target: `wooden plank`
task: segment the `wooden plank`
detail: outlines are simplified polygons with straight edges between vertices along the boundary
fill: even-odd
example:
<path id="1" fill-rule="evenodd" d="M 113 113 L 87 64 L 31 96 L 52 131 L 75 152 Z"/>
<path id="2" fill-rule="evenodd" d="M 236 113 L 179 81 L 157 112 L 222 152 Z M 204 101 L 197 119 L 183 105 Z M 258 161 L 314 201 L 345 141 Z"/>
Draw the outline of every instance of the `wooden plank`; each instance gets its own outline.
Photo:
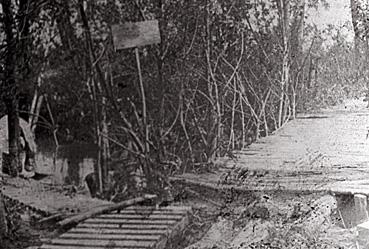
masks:
<path id="1" fill-rule="evenodd" d="M 136 225 L 142 224 L 169 225 L 176 223 L 176 220 L 139 220 L 119 219 L 111 219 L 95 218 L 91 218 L 83 222 L 88 224 L 92 223 L 97 224 L 95 223 L 102 224 L 138 224 Z"/>
<path id="2" fill-rule="evenodd" d="M 86 240 L 80 239 L 76 239 L 72 240 L 68 239 L 53 239 L 51 244 L 56 245 L 63 245 L 82 246 L 94 248 L 92 247 L 97 246 L 105 246 L 106 248 L 111 247 L 130 247 L 134 248 L 139 247 L 151 247 L 154 243 L 150 241 L 141 241 L 129 240 L 121 241 L 117 240 L 117 241 L 102 240 L 90 239 Z"/>
<path id="3" fill-rule="evenodd" d="M 176 211 L 191 212 L 192 210 L 192 208 L 187 206 L 169 206 L 163 207 L 145 206 L 131 206 L 124 209 L 125 210 L 143 210 L 168 211 Z"/>
<path id="4" fill-rule="evenodd" d="M 180 235 L 187 226 L 189 224 L 189 220 L 188 216 L 184 216 L 181 221 L 176 223 L 172 228 L 170 234 L 167 236 L 162 237 L 159 241 L 156 242 L 153 248 L 156 249 L 163 249 L 167 247 L 168 242 L 169 242 L 174 238 Z"/>
<path id="5" fill-rule="evenodd" d="M 369 190 L 368 188 L 364 189 L 358 188 L 334 188 L 336 189 L 332 189 L 332 193 L 333 192 L 336 194 L 351 194 L 349 195 L 362 194 L 368 196 L 369 196 Z"/>
<path id="6" fill-rule="evenodd" d="M 38 248 L 42 249 L 87 249 L 86 247 L 75 245 L 42 245 L 42 246 Z M 109 247 L 103 246 L 89 246 L 88 249 L 108 249 L 106 248 L 115 249 L 146 249 L 149 247 L 136 247 L 122 246 L 118 247 L 110 246 Z"/>
<path id="7" fill-rule="evenodd" d="M 122 229 L 141 230 L 166 230 L 169 228 L 168 225 L 164 224 L 150 224 L 144 223 L 146 224 L 106 224 L 96 223 L 98 224 L 90 223 L 82 223 L 78 225 L 77 224 L 77 228 L 118 228 Z"/>
<path id="8" fill-rule="evenodd" d="M 107 240 L 112 240 L 116 241 L 125 240 L 146 241 L 155 241 L 157 240 L 162 236 L 158 235 L 133 235 L 113 234 L 98 234 L 76 233 L 68 232 L 62 235 L 58 238 L 67 239 L 86 239 Z"/>
<path id="9" fill-rule="evenodd" d="M 183 216 L 184 215 L 166 214 L 152 214 L 154 215 L 148 214 L 144 215 L 132 214 L 126 214 L 116 213 L 114 214 L 107 214 L 99 215 L 97 218 L 123 219 L 140 220 L 148 220 L 146 219 L 155 220 L 181 220 Z"/>
<path id="10" fill-rule="evenodd" d="M 355 223 L 358 224 L 368 221 L 369 215 L 368 217 L 367 204 L 367 196 L 362 194 L 355 194 L 354 197 L 354 203 L 355 211 L 354 209 L 355 215 L 355 219 L 356 217 Z"/>
<path id="11" fill-rule="evenodd" d="M 125 208 L 129 206 L 135 205 L 138 203 L 157 198 L 157 196 L 155 195 L 144 195 L 143 197 L 139 197 L 127 200 L 117 203 L 110 204 L 93 208 L 85 212 L 83 212 L 63 220 L 56 224 L 60 227 L 65 227 L 70 225 L 74 225 L 93 216 L 118 210 Z"/>
<path id="12" fill-rule="evenodd" d="M 136 235 L 144 234 L 149 235 L 160 235 L 165 234 L 169 231 L 166 229 L 127 229 L 107 228 L 84 228 L 78 227 L 70 230 L 71 233 L 79 233 L 100 234 L 114 234 L 131 235 L 129 234 Z"/>
<path id="13" fill-rule="evenodd" d="M 124 49 L 138 47 L 147 45 L 160 43 L 161 41 L 159 26 L 158 20 L 151 20 L 149 21 L 138 22 L 132 23 L 126 23 L 118 25 L 113 25 L 112 28 L 113 39 L 114 45 L 116 49 Z"/>
<path id="14" fill-rule="evenodd" d="M 174 215 L 184 215 L 188 212 L 181 210 L 134 210 L 132 209 L 130 210 L 125 209 L 118 212 L 112 212 L 115 213 L 126 214 L 131 215 L 129 214 L 146 215 L 161 215 L 159 214 L 167 215 L 165 214 Z"/>

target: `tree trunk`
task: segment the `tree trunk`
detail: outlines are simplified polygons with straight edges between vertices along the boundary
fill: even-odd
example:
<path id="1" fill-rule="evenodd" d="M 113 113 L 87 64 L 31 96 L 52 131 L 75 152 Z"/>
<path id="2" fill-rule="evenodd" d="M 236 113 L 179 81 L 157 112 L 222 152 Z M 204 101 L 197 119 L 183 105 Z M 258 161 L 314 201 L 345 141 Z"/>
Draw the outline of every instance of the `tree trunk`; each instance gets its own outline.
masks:
<path id="1" fill-rule="evenodd" d="M 281 87 L 280 104 L 279 109 L 278 126 L 280 127 L 283 125 L 286 114 L 286 106 L 288 102 L 286 92 L 288 89 L 290 78 L 290 72 L 289 49 L 289 11 L 290 7 L 289 0 L 280 0 L 280 9 L 279 7 L 282 32 L 283 51 L 282 54 L 283 58 L 282 59 L 282 68 Z"/>
<path id="2" fill-rule="evenodd" d="M 8 232 L 7 227 L 8 227 L 7 224 L 5 209 L 5 207 L 3 197 L 1 191 L 0 193 L 0 245 L 3 244 L 3 240 L 5 236 L 6 236 Z"/>
<path id="3" fill-rule="evenodd" d="M 101 141 L 101 147 L 100 151 L 101 155 L 101 164 L 103 180 L 102 185 L 103 183 L 103 191 L 107 191 L 108 185 L 108 159 L 110 156 L 110 149 L 109 140 L 105 137 L 109 135 L 109 131 L 107 115 L 107 100 L 105 96 L 103 96 L 102 98 L 101 119 L 102 117 L 101 124 L 101 132 L 106 136 L 102 136 Z M 108 81 L 108 74 L 107 72 L 105 76 L 106 82 Z"/>
<path id="4" fill-rule="evenodd" d="M 210 117 L 208 137 L 208 142 L 207 161 L 210 162 L 214 161 L 217 153 L 217 149 L 221 134 L 221 112 L 219 91 L 217 83 L 215 77 L 211 60 L 213 48 L 212 43 L 212 39 L 211 14 L 210 7 L 212 2 L 208 0 L 204 3 L 206 4 L 205 13 L 205 23 L 206 45 L 205 49 L 206 63 L 207 78 L 208 90 L 209 98 L 211 99 L 210 110 Z"/>
<path id="5" fill-rule="evenodd" d="M 357 1 L 358 0 L 350 0 L 351 13 L 352 21 L 354 32 L 354 36 L 355 54 L 355 61 L 357 61 L 360 57 L 360 32 L 361 34 L 359 25 L 360 21 L 359 10 L 359 5 Z"/>
<path id="6" fill-rule="evenodd" d="M 6 103 L 8 118 L 8 135 L 9 143 L 10 173 L 13 177 L 18 176 L 18 174 L 22 168 L 20 157 L 19 141 L 20 133 L 19 121 L 18 106 L 18 101 L 16 97 L 13 97 L 15 98 L 6 102 Z"/>
<path id="7" fill-rule="evenodd" d="M 39 94 L 39 89 L 42 83 L 42 73 L 38 76 L 37 85 L 35 88 L 34 94 L 30 110 L 30 115 L 28 121 L 28 122 L 30 125 L 32 133 L 35 134 L 35 131 L 39 117 L 40 112 L 44 96 Z"/>
<path id="8" fill-rule="evenodd" d="M 292 117 L 294 120 L 296 117 L 296 108 L 298 95 L 298 91 L 299 85 L 303 80 L 303 74 L 300 73 L 300 70 L 302 62 L 302 58 L 303 50 L 302 52 L 303 34 L 304 29 L 305 5 L 305 0 L 301 0 L 298 4 L 297 8 L 294 12 L 293 23 L 292 21 L 291 40 L 291 57 L 292 59 L 291 64 L 292 80 L 290 84 L 289 94 L 290 98 L 291 105 Z"/>
<path id="9" fill-rule="evenodd" d="M 2 98 L 5 104 L 8 117 L 8 134 L 9 144 L 10 166 L 10 172 L 12 176 L 17 176 L 18 172 L 21 167 L 19 157 L 19 137 L 20 133 L 19 128 L 18 97 L 18 86 L 16 80 L 16 49 L 17 43 L 13 33 L 14 21 L 11 0 L 2 0 L 1 4 L 3 11 L 3 25 L 5 33 L 6 39 L 7 48 L 5 58 L 5 68 L 3 89 L 1 89 L 2 93 Z"/>
<path id="10" fill-rule="evenodd" d="M 96 137 L 97 143 L 99 147 L 99 151 L 98 158 L 97 167 L 95 170 L 95 174 L 97 177 L 99 184 L 99 192 L 102 193 L 106 189 L 107 181 L 107 173 L 108 175 L 107 162 L 108 148 L 107 141 L 108 140 L 104 138 L 109 134 L 104 134 L 107 130 L 107 119 L 105 104 L 106 106 L 106 100 L 107 98 L 102 95 L 105 93 L 105 96 L 111 97 L 112 95 L 108 87 L 100 65 L 97 60 L 97 57 L 94 51 L 92 38 L 90 28 L 86 14 L 84 8 L 84 0 L 79 0 L 78 2 L 80 15 L 81 15 L 87 48 L 89 52 L 89 56 L 88 60 L 89 66 L 89 70 L 96 73 L 96 81 L 92 75 L 92 86 L 94 89 L 94 96 L 95 94 L 94 102 L 96 115 Z"/>
<path id="11" fill-rule="evenodd" d="M 73 66 L 76 70 L 80 70 L 83 59 L 83 55 L 75 52 L 79 47 L 78 41 L 75 30 L 72 24 L 71 19 L 72 14 L 70 8 L 71 0 L 58 0 L 58 4 L 61 6 L 58 13 L 55 15 L 57 16 L 56 21 L 57 28 L 59 33 L 63 50 L 67 52 L 67 56 L 70 56 Z"/>

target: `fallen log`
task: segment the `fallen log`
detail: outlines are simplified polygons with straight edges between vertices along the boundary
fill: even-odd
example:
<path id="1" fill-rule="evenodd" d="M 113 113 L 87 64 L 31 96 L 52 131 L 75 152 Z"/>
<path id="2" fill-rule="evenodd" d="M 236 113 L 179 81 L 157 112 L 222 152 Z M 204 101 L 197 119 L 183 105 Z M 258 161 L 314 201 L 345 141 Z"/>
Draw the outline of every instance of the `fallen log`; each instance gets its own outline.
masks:
<path id="1" fill-rule="evenodd" d="M 55 221 L 59 221 L 64 219 L 69 216 L 66 215 L 68 214 L 62 213 L 56 213 L 58 214 L 54 214 L 39 220 L 38 222 L 37 220 L 37 224 L 40 226 L 42 226 L 46 224 L 51 223 L 53 222 L 55 225 Z"/>
<path id="2" fill-rule="evenodd" d="M 62 229 L 66 227 L 72 226 L 81 222 L 93 216 L 118 210 L 122 209 L 126 207 L 141 203 L 145 201 L 152 200 L 156 199 L 158 197 L 155 195 L 144 195 L 143 197 L 139 197 L 117 203 L 101 206 L 73 216 L 65 219 L 57 223 L 57 228 Z"/>

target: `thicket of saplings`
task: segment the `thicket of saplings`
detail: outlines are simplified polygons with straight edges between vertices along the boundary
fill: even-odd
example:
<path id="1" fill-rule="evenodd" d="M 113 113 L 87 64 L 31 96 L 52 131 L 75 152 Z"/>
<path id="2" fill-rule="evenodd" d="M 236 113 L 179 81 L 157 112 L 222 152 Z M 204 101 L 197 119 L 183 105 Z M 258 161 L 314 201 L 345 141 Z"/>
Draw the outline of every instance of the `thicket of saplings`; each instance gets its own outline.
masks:
<path id="1" fill-rule="evenodd" d="M 19 68 L 21 76 L 28 80 L 20 82 L 21 98 L 20 108 L 22 115 L 30 109 L 35 90 L 33 82 L 37 82 L 38 94 L 44 97 L 36 132 L 39 141 L 51 136 L 58 144 L 73 143 L 99 143 L 100 147 L 109 143 L 109 151 L 105 151 L 110 169 L 120 173 L 114 175 L 115 180 L 108 180 L 109 197 L 119 194 L 121 198 L 149 189 L 161 192 L 168 184 L 168 175 L 190 171 L 200 172 L 213 169 L 216 157 L 228 155 L 232 157 L 232 150 L 244 148 L 261 136 L 267 136 L 295 117 L 297 113 L 335 104 L 345 98 L 360 95 L 365 87 L 366 69 L 363 62 L 364 52 L 356 53 L 353 47 L 339 31 L 329 30 L 331 42 L 327 46 L 327 32 L 323 33 L 303 21 L 306 13 L 302 2 L 292 1 L 289 9 L 284 9 L 275 2 L 246 3 L 242 1 L 229 2 L 209 1 L 147 1 L 144 7 L 134 2 L 96 3 L 89 2 L 86 7 L 81 0 L 76 3 L 51 3 L 39 6 L 43 11 L 31 13 L 41 16 L 26 20 L 39 28 L 28 30 L 29 46 L 16 56 L 25 57 L 28 63 Z M 114 51 L 110 28 L 112 24 L 159 18 L 162 44 L 140 48 L 140 54 L 145 96 L 139 86 L 135 57 L 132 50 Z M 139 178 L 145 179 L 147 186 L 137 183 Z M 49 33 L 55 34 L 58 39 L 53 40 Z M 23 69 L 28 65 L 32 70 Z"/>

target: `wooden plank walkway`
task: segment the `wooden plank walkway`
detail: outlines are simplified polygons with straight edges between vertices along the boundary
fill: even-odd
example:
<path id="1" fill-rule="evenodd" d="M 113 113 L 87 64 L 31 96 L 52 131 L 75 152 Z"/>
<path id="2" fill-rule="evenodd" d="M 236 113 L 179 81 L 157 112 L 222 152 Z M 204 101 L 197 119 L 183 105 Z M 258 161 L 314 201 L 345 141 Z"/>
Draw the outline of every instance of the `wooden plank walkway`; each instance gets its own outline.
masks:
<path id="1" fill-rule="evenodd" d="M 91 248 L 95 249 L 104 248 L 110 248 L 163 249 L 171 239 L 180 234 L 189 223 L 189 214 L 191 211 L 191 207 L 179 207 L 175 206 L 167 207 L 159 207 L 135 206 L 118 211 L 106 214 L 97 215 L 86 220 L 70 230 L 56 238 L 51 240 L 39 247 L 31 247 L 34 249 L 72 249 Z M 31 179 L 13 178 L 1 175 L 1 194 L 7 199 L 30 208 L 45 215 L 62 214 L 66 216 L 79 213 L 85 212 L 94 208 L 112 203 L 106 201 L 90 198 L 89 196 L 66 191 L 61 189 L 61 186 L 50 185 L 49 181 L 36 181 Z"/>
<path id="2" fill-rule="evenodd" d="M 163 249 L 167 245 L 168 241 L 181 233 L 190 221 L 188 216 L 192 208 L 180 206 L 156 207 L 135 206 L 124 209 L 119 212 L 99 215 L 86 220 L 62 235 L 39 247 L 41 249 L 72 249 L 91 248 L 95 249 L 118 248 Z"/>
<path id="3" fill-rule="evenodd" d="M 339 106 L 321 111 L 317 113 L 299 115 L 298 118 L 288 123 L 273 135 L 262 138 L 243 150 L 234 152 L 235 158 L 221 157 L 218 162 L 219 168 L 215 172 L 204 174 L 187 174 L 175 177 L 173 181 L 184 181 L 188 183 L 216 188 L 229 188 L 266 191 L 299 191 L 318 192 L 322 191 L 333 192 L 361 193 L 369 195 L 369 184 L 358 184 L 357 180 L 369 180 L 369 111 L 366 107 L 367 103 L 360 99 L 347 102 Z"/>

